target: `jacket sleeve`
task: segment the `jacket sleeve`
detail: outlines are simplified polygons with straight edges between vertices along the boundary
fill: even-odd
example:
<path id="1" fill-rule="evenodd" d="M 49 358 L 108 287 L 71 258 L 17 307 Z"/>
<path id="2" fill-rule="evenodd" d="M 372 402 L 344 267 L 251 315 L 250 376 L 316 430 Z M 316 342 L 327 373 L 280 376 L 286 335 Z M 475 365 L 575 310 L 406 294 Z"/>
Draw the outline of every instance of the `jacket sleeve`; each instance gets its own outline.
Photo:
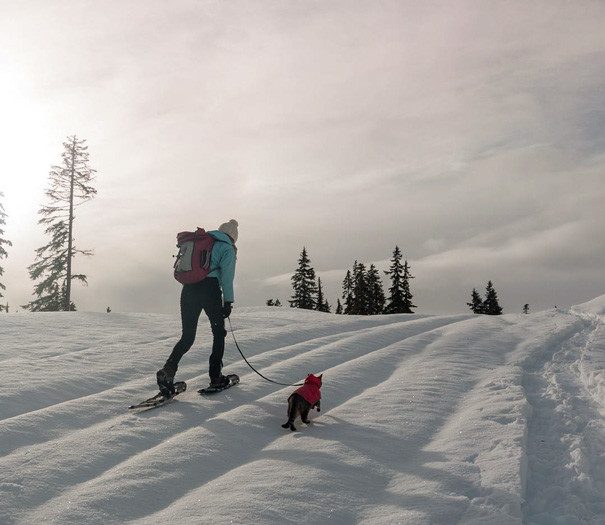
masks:
<path id="1" fill-rule="evenodd" d="M 225 302 L 233 302 L 234 298 L 233 283 L 235 274 L 236 254 L 234 247 L 230 245 L 223 253 L 220 263 L 220 271 L 219 278 L 223 294 L 223 298 Z"/>

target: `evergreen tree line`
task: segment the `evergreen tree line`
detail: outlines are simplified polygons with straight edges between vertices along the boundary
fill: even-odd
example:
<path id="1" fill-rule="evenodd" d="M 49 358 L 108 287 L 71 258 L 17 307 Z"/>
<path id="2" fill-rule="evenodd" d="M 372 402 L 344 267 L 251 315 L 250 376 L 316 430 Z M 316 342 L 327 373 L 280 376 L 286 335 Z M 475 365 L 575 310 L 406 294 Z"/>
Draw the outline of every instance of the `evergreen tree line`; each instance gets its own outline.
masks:
<path id="1" fill-rule="evenodd" d="M 89 155 L 85 140 L 80 140 L 74 135 L 67 138 L 63 145 L 60 165 L 52 166 L 49 175 L 49 186 L 45 193 L 47 202 L 40 207 L 38 224 L 43 225 L 48 241 L 35 251 L 36 255 L 34 262 L 28 268 L 30 277 L 34 282 L 34 300 L 21 307 L 31 311 L 73 311 L 77 308 L 71 298 L 72 281 L 77 280 L 87 285 L 87 276 L 73 270 L 73 261 L 77 254 L 87 256 L 92 255 L 91 251 L 78 249 L 74 243 L 74 227 L 76 207 L 93 198 L 96 193 L 92 183 L 96 171 L 89 166 Z M 6 214 L 0 200 L 0 261 L 8 256 L 4 246 L 12 246 L 11 242 L 4 238 L 4 229 Z M 4 284 L 0 281 L 0 298 L 4 297 L 1 292 L 6 289 Z M 4 310 L 8 311 L 8 305 L 0 305 L 0 313 Z M 5 272 L 0 265 L 0 278 Z M 0 198 L 5 196 L 0 191 Z"/>
<path id="2" fill-rule="evenodd" d="M 400 249 L 396 245 L 391 261 L 390 268 L 384 273 L 390 277 L 391 285 L 386 296 L 380 273 L 373 263 L 368 268 L 364 263 L 355 261 L 352 270 L 348 270 L 343 281 L 342 303 L 338 297 L 335 313 L 350 315 L 371 315 L 397 313 L 413 313 L 412 308 L 416 308 L 412 301 L 413 296 L 410 290 L 410 279 L 414 278 L 411 274 L 407 260 L 402 264 L 402 255 Z M 291 307 L 329 312 L 331 308 L 324 294 L 320 278 L 317 279 L 306 249 L 304 246 L 297 264 L 299 265 L 291 279 L 293 290 L 293 294 L 289 302 Z"/>
<path id="3" fill-rule="evenodd" d="M 467 303 L 472 312 L 476 314 L 497 315 L 501 315 L 503 311 L 499 304 L 496 290 L 494 289 L 491 279 L 486 286 L 485 298 L 484 300 L 474 287 L 471 294 L 471 302 Z M 525 303 L 523 310 L 524 314 L 529 312 L 529 305 Z"/>
<path id="4" fill-rule="evenodd" d="M 390 277 L 391 285 L 388 289 L 388 294 L 385 294 L 380 273 L 373 263 L 368 267 L 363 263 L 355 261 L 352 269 L 348 270 L 342 284 L 342 302 L 337 298 L 335 313 L 349 315 L 370 315 L 400 313 L 413 313 L 413 309 L 418 307 L 413 303 L 413 295 L 410 288 L 410 280 L 414 278 L 411 274 L 410 266 L 407 260 L 402 261 L 403 257 L 400 248 L 396 246 L 391 257 L 389 270 L 383 272 Z M 306 249 L 304 246 L 298 261 L 298 267 L 291 279 L 293 288 L 293 296 L 289 302 L 291 307 L 329 312 L 331 308 L 324 296 L 320 278 L 317 279 Z M 498 301 L 498 296 L 491 280 L 486 285 L 485 299 L 473 288 L 470 302 L 466 303 L 474 314 L 501 315 L 503 310 Z M 267 301 L 267 306 L 282 306 L 278 301 L 271 299 Z M 525 314 L 529 313 L 529 304 L 525 304 L 522 310 Z"/>

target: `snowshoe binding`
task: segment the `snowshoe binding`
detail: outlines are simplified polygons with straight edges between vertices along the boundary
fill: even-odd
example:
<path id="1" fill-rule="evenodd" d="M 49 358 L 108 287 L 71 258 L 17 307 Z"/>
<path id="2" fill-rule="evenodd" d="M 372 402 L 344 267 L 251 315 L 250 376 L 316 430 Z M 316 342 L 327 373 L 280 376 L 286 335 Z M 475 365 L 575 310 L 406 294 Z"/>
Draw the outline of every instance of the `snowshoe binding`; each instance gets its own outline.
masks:
<path id="1" fill-rule="evenodd" d="M 165 366 L 156 373 L 156 378 L 159 389 L 162 394 L 167 397 L 171 397 L 175 395 L 174 380 L 174 376 L 176 371 L 169 367 Z"/>

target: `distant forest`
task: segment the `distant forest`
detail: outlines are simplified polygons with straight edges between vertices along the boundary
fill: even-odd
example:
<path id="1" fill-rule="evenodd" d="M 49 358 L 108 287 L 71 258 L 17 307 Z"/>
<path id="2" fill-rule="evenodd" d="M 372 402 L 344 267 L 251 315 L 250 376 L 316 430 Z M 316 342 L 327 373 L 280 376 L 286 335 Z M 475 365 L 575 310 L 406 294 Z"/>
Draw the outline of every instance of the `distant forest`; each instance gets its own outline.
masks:
<path id="1" fill-rule="evenodd" d="M 362 262 L 354 261 L 352 269 L 347 270 L 342 285 L 342 298 L 336 299 L 335 314 L 358 315 L 372 315 L 401 313 L 406 314 L 414 313 L 416 306 L 414 302 L 409 280 L 414 279 L 408 261 L 404 260 L 400 248 L 396 245 L 390 260 L 390 268 L 383 273 L 390 279 L 390 285 L 385 294 L 381 275 L 373 263 L 368 266 Z M 332 307 L 325 297 L 321 281 L 312 266 L 306 247 L 303 248 L 298 261 L 298 266 L 291 278 L 293 294 L 289 302 L 291 307 L 326 312 L 331 312 Z M 497 293 L 490 280 L 486 288 L 486 296 L 483 300 L 474 287 L 471 294 L 471 302 L 466 303 L 474 314 L 501 315 L 503 311 L 498 302 Z M 280 299 L 270 299 L 265 303 L 269 306 L 281 306 Z M 524 313 L 529 313 L 529 306 L 527 303 L 523 309 Z"/>

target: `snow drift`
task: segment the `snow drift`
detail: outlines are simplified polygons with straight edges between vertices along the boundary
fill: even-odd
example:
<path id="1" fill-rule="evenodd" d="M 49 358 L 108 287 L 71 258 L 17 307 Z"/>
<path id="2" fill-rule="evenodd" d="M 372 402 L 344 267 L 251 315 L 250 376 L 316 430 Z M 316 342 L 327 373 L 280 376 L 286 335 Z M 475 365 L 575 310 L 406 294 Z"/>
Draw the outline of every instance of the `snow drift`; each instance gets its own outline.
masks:
<path id="1" fill-rule="evenodd" d="M 341 316 L 282 308 L 237 309 L 232 316 L 238 342 L 255 367 L 278 382 L 296 382 L 310 372 L 323 374 L 322 413 L 312 412 L 312 423 L 295 433 L 280 428 L 286 417 L 286 398 L 292 390 L 265 382 L 248 368 L 228 341 L 224 372 L 240 374 L 241 384 L 214 397 L 200 398 L 195 389 L 205 385 L 211 334 L 202 322 L 196 345 L 184 358 L 176 378 L 188 381 L 189 390 L 164 407 L 139 414 L 126 411 L 128 405 L 155 393 L 154 375 L 179 337 L 179 318 L 160 315 L 69 313 L 0 315 L 0 522 L 5 523 L 329 523 L 605 523 L 605 345 L 604 296 L 568 311 L 552 310 L 527 315 L 481 316 L 464 315 L 448 316 L 396 315 L 368 317 Z"/>

